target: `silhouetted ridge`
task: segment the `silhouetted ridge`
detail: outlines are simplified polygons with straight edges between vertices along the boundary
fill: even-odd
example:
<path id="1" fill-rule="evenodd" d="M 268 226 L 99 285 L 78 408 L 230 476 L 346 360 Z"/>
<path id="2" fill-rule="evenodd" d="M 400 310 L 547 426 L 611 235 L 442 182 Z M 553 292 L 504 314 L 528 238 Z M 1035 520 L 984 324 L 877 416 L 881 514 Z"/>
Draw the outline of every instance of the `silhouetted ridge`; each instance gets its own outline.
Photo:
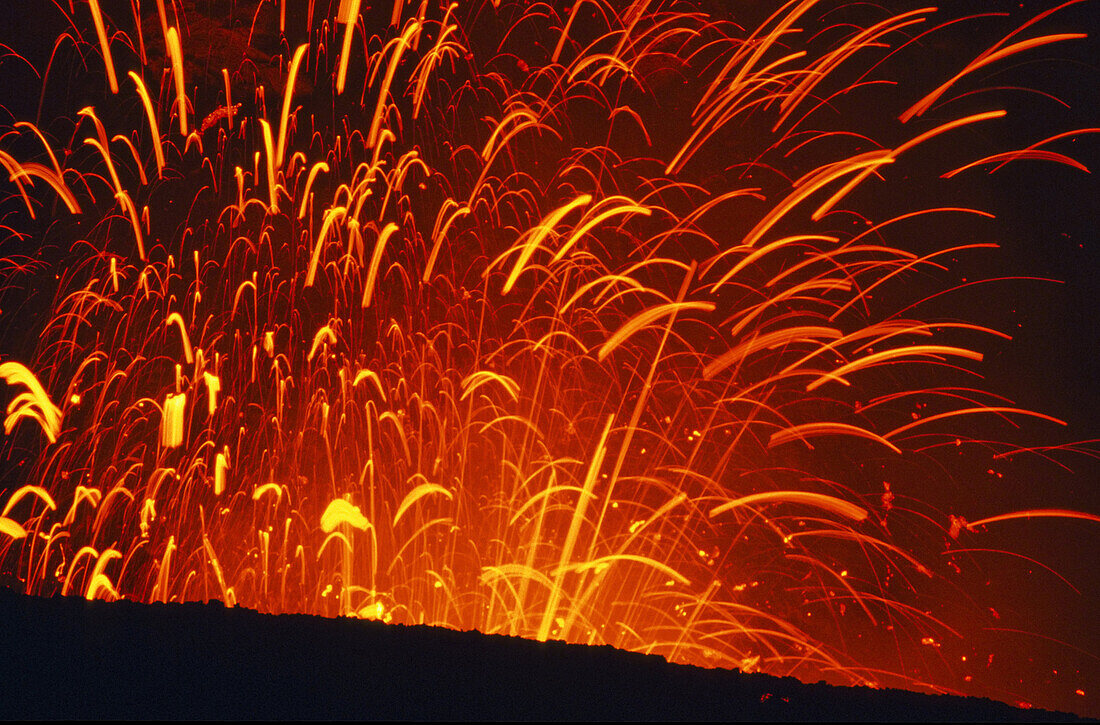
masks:
<path id="1" fill-rule="evenodd" d="M 0 616 L 5 625 L 0 671 L 0 715 L 5 718 L 370 719 L 616 719 L 997 721 L 1010 722 L 1082 721 L 1073 715 L 1042 710 L 1021 710 L 992 700 L 801 683 L 794 679 L 670 664 L 660 657 L 615 650 L 417 626 L 295 615 L 272 616 L 216 603 L 154 605 L 90 602 L 77 598 L 36 599 L 0 589 Z"/>

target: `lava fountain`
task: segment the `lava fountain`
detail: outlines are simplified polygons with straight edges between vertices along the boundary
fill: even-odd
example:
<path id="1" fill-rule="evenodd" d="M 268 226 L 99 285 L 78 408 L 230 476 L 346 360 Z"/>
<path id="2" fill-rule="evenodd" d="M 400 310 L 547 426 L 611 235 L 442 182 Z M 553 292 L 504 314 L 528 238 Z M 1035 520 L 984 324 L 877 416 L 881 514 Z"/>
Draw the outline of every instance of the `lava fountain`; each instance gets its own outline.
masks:
<path id="1" fill-rule="evenodd" d="M 0 72 L 32 102 L 13 96 L 0 145 L 4 173 L 0 376 L 7 382 L 0 554 L 6 584 L 25 592 L 158 602 L 216 599 L 260 610 L 368 618 L 620 647 L 682 662 L 841 682 L 950 691 L 1070 708 L 1098 671 L 1092 653 L 1059 686 L 1081 692 L 1059 701 L 991 675 L 993 639 L 1016 642 L 975 582 L 1013 553 L 996 532 L 1074 527 L 1095 542 L 1096 507 L 982 501 L 968 477 L 997 475 L 1018 459 L 1089 457 L 1088 444 L 1042 443 L 1064 422 L 982 385 L 984 358 L 1011 336 L 986 318 L 990 289 L 1044 284 L 980 272 L 996 254 L 997 209 L 979 203 L 1000 180 L 1026 169 L 1034 183 L 1088 172 L 1079 158 L 1097 128 L 1040 126 L 1015 115 L 1021 96 L 1064 108 L 1074 100 L 987 80 L 1086 40 L 1060 23 L 1080 1 L 1022 15 L 1015 9 L 971 14 L 796 0 L 743 9 L 710 2 L 460 2 L 54 0 L 56 21 L 40 59 L 11 37 Z M 1020 637 L 1050 638 L 1039 622 Z"/>

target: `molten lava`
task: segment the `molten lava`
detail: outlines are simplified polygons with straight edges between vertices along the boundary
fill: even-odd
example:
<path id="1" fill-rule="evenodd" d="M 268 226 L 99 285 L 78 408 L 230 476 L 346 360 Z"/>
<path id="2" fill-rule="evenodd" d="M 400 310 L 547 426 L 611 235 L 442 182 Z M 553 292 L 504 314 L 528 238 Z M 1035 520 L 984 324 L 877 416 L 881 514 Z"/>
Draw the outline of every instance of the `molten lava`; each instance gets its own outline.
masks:
<path id="1" fill-rule="evenodd" d="M 1096 508 L 1040 504 L 987 510 L 961 480 L 1030 452 L 1056 458 L 1091 449 L 1066 442 L 1036 447 L 1029 431 L 1062 429 L 1062 420 L 982 389 L 984 358 L 1012 338 L 983 315 L 988 285 L 1023 282 L 968 277 L 995 253 L 996 213 L 965 194 L 997 183 L 1001 170 L 1087 172 L 1074 155 L 1098 128 L 1031 128 L 1022 142 L 1009 133 L 1015 88 L 984 90 L 988 73 L 1085 40 L 1054 23 L 1074 2 L 1035 14 L 948 15 L 931 7 L 897 11 L 803 0 L 732 12 L 723 3 L 485 2 L 131 2 L 56 0 L 56 43 L 42 68 L 12 51 L 0 74 L 34 76 L 39 118 L 13 117 L 0 141 L 4 179 L 0 369 L 8 395 L 0 524 L 0 572 L 19 591 L 153 602 L 217 599 L 259 610 L 359 617 L 623 647 L 689 663 L 844 682 L 1032 698 L 982 674 L 998 604 L 971 588 L 987 528 L 1068 524 L 1095 538 Z M 1065 688 L 1096 691 L 1092 670 L 1065 681 Z"/>

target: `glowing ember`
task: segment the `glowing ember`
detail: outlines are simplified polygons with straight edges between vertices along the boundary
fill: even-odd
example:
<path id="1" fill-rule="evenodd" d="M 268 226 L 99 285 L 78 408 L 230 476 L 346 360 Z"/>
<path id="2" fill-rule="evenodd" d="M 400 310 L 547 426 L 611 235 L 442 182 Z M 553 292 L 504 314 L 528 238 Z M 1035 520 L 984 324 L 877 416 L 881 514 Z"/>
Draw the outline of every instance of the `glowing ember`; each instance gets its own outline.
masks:
<path id="1" fill-rule="evenodd" d="M 1053 11 L 1026 17 L 945 17 L 935 9 L 827 8 L 815 0 L 791 1 L 755 18 L 714 16 L 684 3 L 636 2 L 617 12 L 596 1 L 557 4 L 409 2 L 236 3 L 233 21 L 215 22 L 198 3 L 57 3 L 67 20 L 39 83 L 58 123 L 15 122 L 2 140 L 5 330 L 0 375 L 8 385 L 0 569 L 22 591 L 159 602 L 216 598 L 267 612 L 312 612 L 612 645 L 690 663 L 852 683 L 921 687 L 1014 699 L 1027 695 L 981 676 L 988 648 L 974 640 L 999 616 L 980 591 L 958 596 L 988 528 L 1100 523 L 1094 513 L 1042 504 L 988 512 L 951 481 L 1006 465 L 1028 442 L 988 443 L 1009 423 L 1033 430 L 1063 422 L 974 387 L 985 354 L 1007 331 L 950 317 L 983 286 L 954 272 L 989 254 L 993 212 L 959 198 L 960 183 L 995 184 L 1001 168 L 1086 170 L 1064 151 L 1098 129 L 1037 130 L 1022 146 L 983 147 L 1014 116 L 1002 106 L 973 106 L 985 73 L 1085 37 L 1047 29 Z M 1002 29 L 949 69 L 927 47 L 991 25 Z M 78 72 L 102 97 L 86 108 L 61 74 Z M 1067 698 L 1094 691 L 1087 672 L 1065 682 Z M 1088 449 L 1065 445 L 1031 449 L 1045 456 Z M 32 289 L 52 301 L 17 310 Z"/>

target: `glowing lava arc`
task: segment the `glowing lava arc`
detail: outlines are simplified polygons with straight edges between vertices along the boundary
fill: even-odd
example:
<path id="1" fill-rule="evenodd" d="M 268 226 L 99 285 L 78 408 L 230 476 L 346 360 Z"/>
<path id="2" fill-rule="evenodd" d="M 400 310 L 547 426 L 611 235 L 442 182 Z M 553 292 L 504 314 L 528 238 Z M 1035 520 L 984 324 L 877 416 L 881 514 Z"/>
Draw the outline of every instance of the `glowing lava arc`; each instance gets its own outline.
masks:
<path id="1" fill-rule="evenodd" d="M 185 1 L 111 17 L 95 1 L 76 3 L 40 81 L 73 130 L 66 146 L 49 124 L 16 123 L 3 138 L 6 296 L 42 288 L 52 301 L 5 324 L 7 336 L 27 335 L 19 361 L 1 351 L 0 375 L 14 392 L 5 419 L 7 469 L 0 527 L 0 571 L 25 591 L 166 602 L 215 598 L 264 611 L 353 616 L 617 646 L 685 662 L 848 682 L 994 694 L 958 663 L 982 607 L 959 602 L 943 553 L 959 538 L 1027 517 L 1097 520 L 1096 514 L 1051 506 L 949 519 L 955 499 L 921 500 L 927 473 L 992 455 L 971 426 L 1062 422 L 972 387 L 988 346 L 1009 336 L 980 320 L 944 319 L 930 310 L 977 283 L 953 281 L 952 266 L 996 245 L 959 239 L 997 211 L 919 201 L 911 190 L 1028 160 L 1087 171 L 1059 148 L 1098 129 L 1043 130 L 1019 146 L 975 150 L 973 139 L 995 137 L 1012 108 L 971 108 L 976 74 L 1085 37 L 1042 30 L 1056 9 L 1018 22 L 958 68 L 899 78 L 934 40 L 997 22 L 921 8 L 890 15 L 879 7 L 786 1 L 748 27 L 688 5 L 640 0 L 619 11 L 603 3 L 405 3 L 237 3 L 247 32 Z M 110 88 L 98 105 L 72 109 L 57 77 L 73 49 Z M 25 263 L 27 238 L 49 251 Z"/>

